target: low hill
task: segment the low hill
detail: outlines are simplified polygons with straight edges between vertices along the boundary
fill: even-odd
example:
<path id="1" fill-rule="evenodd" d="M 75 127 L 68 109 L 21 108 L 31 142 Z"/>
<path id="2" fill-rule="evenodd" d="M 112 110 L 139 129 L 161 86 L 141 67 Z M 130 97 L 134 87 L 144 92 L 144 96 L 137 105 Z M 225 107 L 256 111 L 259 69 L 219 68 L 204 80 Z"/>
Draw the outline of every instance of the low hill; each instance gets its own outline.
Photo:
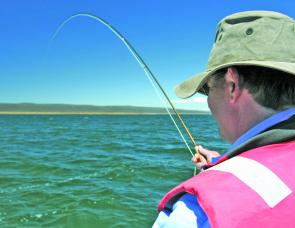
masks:
<path id="1" fill-rule="evenodd" d="M 105 106 L 83 105 L 61 104 L 46 104 L 24 103 L 0 103 L 0 114 L 167 114 L 166 108 L 149 107 L 127 106 Z M 184 110 L 176 110 L 181 114 L 209 114 L 209 112 L 202 111 Z M 171 113 L 174 112 L 170 109 Z"/>

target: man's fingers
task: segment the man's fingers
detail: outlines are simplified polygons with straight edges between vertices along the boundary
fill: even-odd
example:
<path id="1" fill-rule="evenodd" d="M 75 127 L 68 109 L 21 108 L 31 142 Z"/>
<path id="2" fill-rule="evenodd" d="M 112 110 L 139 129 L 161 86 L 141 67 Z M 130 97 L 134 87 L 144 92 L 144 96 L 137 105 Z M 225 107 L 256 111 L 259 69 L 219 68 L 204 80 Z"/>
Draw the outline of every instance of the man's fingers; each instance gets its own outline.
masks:
<path id="1" fill-rule="evenodd" d="M 203 166 L 207 164 L 206 162 L 202 161 L 201 162 L 200 155 L 199 154 L 195 154 L 192 158 L 192 162 L 195 163 L 198 169 L 202 169 Z"/>
<path id="2" fill-rule="evenodd" d="M 200 154 L 196 153 L 192 158 L 192 160 L 195 164 L 196 163 L 201 161 Z"/>
<path id="3" fill-rule="evenodd" d="M 196 153 L 195 157 L 197 157 L 192 161 L 195 163 L 200 162 L 205 162 L 203 158 L 202 161 L 201 161 L 200 156 L 200 154 L 204 156 L 205 156 L 206 160 L 209 162 L 213 161 L 212 160 L 212 158 L 220 156 L 220 154 L 218 152 L 210 150 L 204 148 L 200 145 L 199 145 L 195 147 L 197 153 Z"/>
<path id="4" fill-rule="evenodd" d="M 200 155 L 196 154 L 192 157 L 192 162 L 196 163 L 198 160 L 198 156 Z"/>
<path id="5" fill-rule="evenodd" d="M 203 166 L 207 164 L 207 162 L 201 161 L 200 156 L 199 154 L 195 154 L 192 158 L 192 162 L 196 164 L 197 168 L 201 169 Z"/>

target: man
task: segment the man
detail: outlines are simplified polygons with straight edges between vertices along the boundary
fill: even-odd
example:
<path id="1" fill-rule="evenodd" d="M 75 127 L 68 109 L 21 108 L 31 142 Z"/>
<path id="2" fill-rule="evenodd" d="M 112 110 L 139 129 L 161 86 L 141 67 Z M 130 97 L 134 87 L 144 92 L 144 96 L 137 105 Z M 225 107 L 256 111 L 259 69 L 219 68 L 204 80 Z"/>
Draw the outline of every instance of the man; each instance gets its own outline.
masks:
<path id="1" fill-rule="evenodd" d="M 205 149 L 200 146 L 195 149 L 207 157 L 208 164 L 201 163 L 197 154 L 193 159 L 197 166 L 204 171 L 176 187 L 164 196 L 158 207 L 160 213 L 153 227 L 295 227 L 295 221 L 293 217 L 295 212 L 295 100 L 295 23 L 293 19 L 283 14 L 267 11 L 249 11 L 231 15 L 223 19 L 218 25 L 216 37 L 205 72 L 186 81 L 176 87 L 175 92 L 180 98 L 187 98 L 198 92 L 208 95 L 208 105 L 220 128 L 221 136 L 232 144 L 227 153 L 221 156 L 216 152 Z"/>

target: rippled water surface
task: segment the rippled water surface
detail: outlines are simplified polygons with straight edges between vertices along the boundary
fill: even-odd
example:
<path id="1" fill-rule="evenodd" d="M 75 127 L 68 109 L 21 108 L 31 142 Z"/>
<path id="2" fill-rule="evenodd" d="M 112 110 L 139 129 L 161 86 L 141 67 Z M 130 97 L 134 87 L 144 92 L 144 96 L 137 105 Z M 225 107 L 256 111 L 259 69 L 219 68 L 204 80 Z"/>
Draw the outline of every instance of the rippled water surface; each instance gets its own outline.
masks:
<path id="1" fill-rule="evenodd" d="M 0 227 L 150 227 L 157 215 L 156 210 L 157 204 L 165 192 L 187 178 L 193 175 L 193 166 L 190 160 L 190 155 L 169 117 L 163 115 L 157 116 L 118 116 L 48 115 L 1 115 L 0 122 Z M 186 116 L 185 121 L 189 123 L 193 133 L 204 146 L 225 152 L 227 145 L 219 139 L 217 127 L 211 116 L 207 115 Z"/>

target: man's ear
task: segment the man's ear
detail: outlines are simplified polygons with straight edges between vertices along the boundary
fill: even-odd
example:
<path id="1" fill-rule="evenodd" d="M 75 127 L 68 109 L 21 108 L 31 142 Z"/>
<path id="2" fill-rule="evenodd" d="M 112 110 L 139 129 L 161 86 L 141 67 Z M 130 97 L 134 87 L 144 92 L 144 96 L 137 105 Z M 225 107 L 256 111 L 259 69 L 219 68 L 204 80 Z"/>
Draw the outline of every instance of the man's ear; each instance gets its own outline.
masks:
<path id="1" fill-rule="evenodd" d="M 239 85 L 240 79 L 240 77 L 236 68 L 234 67 L 229 67 L 225 76 L 226 90 L 227 93 L 229 97 L 230 101 L 235 102 L 240 95 L 242 91 Z"/>

